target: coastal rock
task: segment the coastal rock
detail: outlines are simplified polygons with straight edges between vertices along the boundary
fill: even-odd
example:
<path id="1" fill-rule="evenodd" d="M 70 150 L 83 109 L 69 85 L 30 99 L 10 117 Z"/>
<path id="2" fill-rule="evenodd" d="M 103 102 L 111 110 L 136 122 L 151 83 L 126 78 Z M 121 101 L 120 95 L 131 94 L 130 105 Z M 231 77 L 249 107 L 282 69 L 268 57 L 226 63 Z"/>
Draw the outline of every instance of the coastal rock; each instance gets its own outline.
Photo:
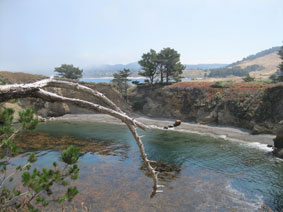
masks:
<path id="1" fill-rule="evenodd" d="M 253 129 L 252 127 L 252 132 L 254 135 L 264 133 L 268 133 L 268 129 L 266 127 L 259 124 L 254 124 Z"/>
<path id="2" fill-rule="evenodd" d="M 283 128 L 281 125 L 281 128 L 277 129 L 277 134 L 275 138 L 273 139 L 274 143 L 274 149 L 273 154 L 278 157 L 281 158 L 283 158 Z"/>
<path id="3" fill-rule="evenodd" d="M 176 120 L 173 126 L 176 127 L 181 125 L 181 120 Z"/>
<path id="4" fill-rule="evenodd" d="M 274 156 L 278 157 L 283 159 L 283 149 L 275 149 L 273 152 Z"/>
<path id="5" fill-rule="evenodd" d="M 201 110 L 197 112 L 197 122 L 201 124 L 207 124 L 216 122 L 217 118 L 217 114 L 213 111 L 214 112 L 208 112 Z"/>
<path id="6" fill-rule="evenodd" d="M 275 139 L 273 139 L 274 143 L 274 147 L 279 149 L 283 149 L 283 135 L 277 135 Z"/>
<path id="7" fill-rule="evenodd" d="M 229 110 L 229 109 L 225 107 L 225 109 L 221 111 L 220 110 L 217 114 L 217 120 L 219 124 L 224 125 L 237 125 L 238 121 L 238 120 Z"/>
<path id="8" fill-rule="evenodd" d="M 152 161 L 150 162 L 151 166 L 155 168 L 155 170 L 159 172 L 158 176 L 159 180 L 168 182 L 175 179 L 181 171 L 182 170 L 181 166 L 174 165 L 166 162 L 160 161 Z M 151 176 L 146 167 L 145 164 L 141 164 L 141 165 L 140 169 L 144 171 L 146 176 Z"/>
<path id="9" fill-rule="evenodd" d="M 283 122 L 283 84 L 269 85 L 263 84 L 258 87 L 247 88 L 242 86 L 250 86 L 249 84 L 245 85 L 236 85 L 230 88 L 218 89 L 212 88 L 208 82 L 203 82 L 199 83 L 194 82 L 190 83 L 179 83 L 168 86 L 162 86 L 157 84 L 151 87 L 141 86 L 132 89 L 129 99 L 131 104 L 138 106 L 142 103 L 142 107 L 138 107 L 136 111 L 148 116 L 158 118 L 172 118 L 193 121 L 203 124 L 217 124 L 234 126 L 253 130 L 254 134 L 270 133 L 275 134 L 279 124 Z"/>

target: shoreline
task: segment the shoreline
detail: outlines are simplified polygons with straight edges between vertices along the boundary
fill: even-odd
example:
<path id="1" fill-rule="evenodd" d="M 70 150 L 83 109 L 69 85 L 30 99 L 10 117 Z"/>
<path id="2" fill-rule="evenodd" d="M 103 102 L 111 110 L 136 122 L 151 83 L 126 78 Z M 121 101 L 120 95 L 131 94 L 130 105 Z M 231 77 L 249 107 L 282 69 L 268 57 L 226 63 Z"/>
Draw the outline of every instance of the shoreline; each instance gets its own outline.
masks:
<path id="1" fill-rule="evenodd" d="M 275 135 L 266 134 L 252 135 L 250 130 L 228 126 L 208 125 L 197 124 L 195 123 L 184 122 L 179 126 L 175 128 L 165 129 L 162 128 L 169 125 L 173 125 L 175 119 L 156 118 L 152 118 L 143 116 L 138 116 L 136 115 L 135 119 L 149 126 L 149 128 L 154 129 L 167 130 L 171 130 L 188 133 L 192 133 L 211 136 L 217 138 L 221 138 L 227 140 L 239 142 L 244 142 L 264 145 L 268 149 L 272 150 L 272 148 L 266 146 L 269 145 L 273 145 L 273 139 Z M 68 114 L 61 117 L 56 118 L 53 120 L 66 121 L 75 121 L 98 122 L 116 124 L 123 124 L 121 121 L 109 115 L 103 114 Z"/>

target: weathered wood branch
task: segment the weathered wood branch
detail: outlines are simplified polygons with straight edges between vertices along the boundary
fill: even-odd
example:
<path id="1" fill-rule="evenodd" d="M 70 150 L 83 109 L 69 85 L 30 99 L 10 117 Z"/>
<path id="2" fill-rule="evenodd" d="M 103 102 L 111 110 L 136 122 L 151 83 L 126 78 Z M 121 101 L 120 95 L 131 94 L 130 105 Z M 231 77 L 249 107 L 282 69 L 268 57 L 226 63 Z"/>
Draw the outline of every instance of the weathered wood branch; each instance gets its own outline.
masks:
<path id="1" fill-rule="evenodd" d="M 147 126 L 133 119 L 128 116 L 114 103 L 104 95 L 101 93 L 86 86 L 81 85 L 77 83 L 70 82 L 51 79 L 46 79 L 34 83 L 26 84 L 17 84 L 0 86 L 0 103 L 11 99 L 20 98 L 32 97 L 45 98 L 44 100 L 52 102 L 59 101 L 59 102 L 70 101 L 64 103 L 68 103 L 76 105 L 80 107 L 101 113 L 107 114 L 111 115 L 111 110 L 113 113 L 113 110 L 117 112 L 115 117 L 118 118 L 117 113 L 124 114 L 124 119 L 131 122 L 136 126 L 144 130 L 147 129 Z M 109 106 L 112 109 L 109 109 L 100 105 L 89 102 L 83 100 L 64 97 L 63 99 L 59 95 L 49 92 L 44 94 L 44 90 L 40 89 L 47 87 L 57 87 L 74 90 L 87 93 L 95 97 L 102 102 Z M 92 104 L 89 108 L 87 102 Z M 78 101 L 75 100 L 80 100 L 80 104 Z"/>
<path id="2" fill-rule="evenodd" d="M 86 86 L 81 85 L 77 83 L 70 82 L 51 79 L 46 79 L 34 83 L 26 84 L 17 84 L 0 86 L 0 103 L 12 99 L 16 98 L 20 98 L 31 97 L 40 98 L 46 101 L 53 102 L 59 102 L 72 104 L 77 106 L 83 108 L 97 112 L 110 115 L 120 120 L 126 124 L 135 139 L 140 151 L 141 156 L 147 168 L 151 174 L 153 179 L 154 184 L 153 189 L 151 196 L 152 197 L 158 192 L 163 192 L 156 190 L 162 185 L 158 185 L 158 173 L 152 168 L 145 152 L 141 138 L 136 131 L 136 126 L 144 130 L 148 127 L 125 114 L 120 108 L 103 94 Z M 89 94 L 95 97 L 105 104 L 111 108 L 108 108 L 91 102 L 79 99 L 65 97 L 42 89 L 46 87 L 56 87 L 75 90 L 80 92 L 84 92 Z"/>

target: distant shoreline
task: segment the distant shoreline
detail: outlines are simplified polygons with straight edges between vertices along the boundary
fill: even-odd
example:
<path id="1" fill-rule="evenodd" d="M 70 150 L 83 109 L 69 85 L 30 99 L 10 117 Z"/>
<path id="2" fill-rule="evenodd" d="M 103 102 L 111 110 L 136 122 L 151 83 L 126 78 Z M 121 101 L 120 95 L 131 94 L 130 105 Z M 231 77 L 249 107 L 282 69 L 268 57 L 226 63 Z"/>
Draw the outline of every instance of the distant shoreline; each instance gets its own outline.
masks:
<path id="1" fill-rule="evenodd" d="M 113 77 L 83 77 L 85 78 L 80 78 L 83 79 L 113 79 Z M 144 77 L 128 77 L 128 79 L 147 79 Z"/>

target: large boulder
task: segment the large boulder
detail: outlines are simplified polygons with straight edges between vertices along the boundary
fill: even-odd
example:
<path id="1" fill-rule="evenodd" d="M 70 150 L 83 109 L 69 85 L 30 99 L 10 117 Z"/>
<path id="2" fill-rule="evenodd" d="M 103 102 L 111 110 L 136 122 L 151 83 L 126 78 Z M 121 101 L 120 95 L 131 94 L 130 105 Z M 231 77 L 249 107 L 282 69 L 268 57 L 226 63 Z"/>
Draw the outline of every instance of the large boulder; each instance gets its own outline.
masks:
<path id="1" fill-rule="evenodd" d="M 279 123 L 281 127 L 275 131 L 278 131 L 276 132 L 277 136 L 273 139 L 274 143 L 274 149 L 273 154 L 278 157 L 283 158 L 283 125 L 282 127 L 283 122 L 282 121 L 280 122 Z"/>
<path id="2" fill-rule="evenodd" d="M 173 126 L 176 127 L 181 125 L 181 120 L 176 120 Z"/>
<path id="3" fill-rule="evenodd" d="M 283 149 L 283 135 L 277 135 L 276 138 L 273 139 L 274 143 L 274 147 L 279 149 Z"/>

